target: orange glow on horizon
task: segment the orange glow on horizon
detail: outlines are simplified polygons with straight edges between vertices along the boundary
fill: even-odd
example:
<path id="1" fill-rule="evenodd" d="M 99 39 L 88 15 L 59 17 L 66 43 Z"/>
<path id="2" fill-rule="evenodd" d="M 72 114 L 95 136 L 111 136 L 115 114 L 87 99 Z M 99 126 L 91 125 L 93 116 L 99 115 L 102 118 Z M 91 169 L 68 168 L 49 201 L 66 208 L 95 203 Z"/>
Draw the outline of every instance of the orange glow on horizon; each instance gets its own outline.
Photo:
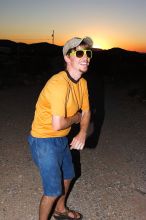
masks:
<path id="1" fill-rule="evenodd" d="M 93 39 L 94 45 L 93 43 L 93 48 L 103 49 L 107 50 L 115 47 L 119 47 L 119 48 L 131 51 L 135 51 L 139 52 L 146 53 L 146 46 L 144 47 L 141 45 L 137 43 L 138 44 L 132 44 L 128 42 L 122 42 L 121 46 L 117 45 L 112 42 L 106 42 L 106 40 L 105 39 L 101 39 L 94 37 L 90 37 Z M 29 37 L 21 35 L 14 35 L 12 36 L 4 37 L 0 36 L 0 39 L 4 39 L 11 40 L 18 43 L 19 42 L 28 44 L 44 42 L 52 44 L 52 40 L 51 37 L 48 41 L 48 39 L 44 37 L 37 38 Z M 63 46 L 64 44 L 70 37 L 66 37 L 65 39 L 61 38 L 60 39 L 60 40 L 54 38 L 54 44 L 59 46 Z M 119 43 L 120 45 L 120 42 Z"/>

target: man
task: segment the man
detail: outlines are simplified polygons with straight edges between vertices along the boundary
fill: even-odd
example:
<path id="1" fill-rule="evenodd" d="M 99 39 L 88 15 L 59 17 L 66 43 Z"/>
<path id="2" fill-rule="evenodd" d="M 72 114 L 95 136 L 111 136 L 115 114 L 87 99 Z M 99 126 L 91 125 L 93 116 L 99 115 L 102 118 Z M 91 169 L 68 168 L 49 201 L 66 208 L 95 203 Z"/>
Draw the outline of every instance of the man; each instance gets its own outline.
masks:
<path id="1" fill-rule="evenodd" d="M 70 149 L 80 150 L 84 148 L 87 131 L 90 119 L 90 114 L 89 105 L 87 84 L 85 79 L 81 78 L 83 74 L 87 71 L 92 55 L 91 49 L 93 45 L 93 42 L 90 37 L 80 38 L 75 37 L 66 42 L 63 48 L 63 53 L 66 64 L 66 70 L 54 75 L 50 78 L 41 92 L 37 102 L 34 119 L 32 125 L 31 134 L 29 137 L 29 143 L 33 159 L 38 167 L 41 175 L 44 193 L 40 202 L 39 215 L 39 220 L 47 220 L 52 210 L 53 205 L 55 205 L 55 210 L 53 214 L 55 219 L 82 219 L 82 215 L 78 212 L 69 209 L 66 205 L 66 198 L 71 181 L 74 177 L 74 171 Z M 73 139 L 70 144 L 70 148 L 68 144 L 67 137 L 72 125 L 80 123 L 80 131 Z"/>

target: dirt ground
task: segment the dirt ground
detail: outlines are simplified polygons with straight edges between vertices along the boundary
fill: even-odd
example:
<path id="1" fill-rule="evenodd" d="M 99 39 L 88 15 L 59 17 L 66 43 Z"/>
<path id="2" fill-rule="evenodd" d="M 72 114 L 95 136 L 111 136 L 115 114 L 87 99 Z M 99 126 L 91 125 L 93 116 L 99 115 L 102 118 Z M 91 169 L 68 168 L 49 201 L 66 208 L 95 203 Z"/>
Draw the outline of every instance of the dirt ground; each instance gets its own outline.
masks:
<path id="1" fill-rule="evenodd" d="M 81 212 L 84 216 L 84 220 L 146 220 L 146 103 L 139 102 L 139 100 L 128 96 L 127 88 L 120 88 L 106 85 L 105 102 L 105 118 L 98 145 L 95 149 L 86 148 L 81 153 L 82 175 L 76 182 L 68 200 L 68 206 Z M 0 220 L 38 220 L 38 206 L 42 191 L 40 178 L 37 170 L 31 159 L 27 142 L 27 137 L 29 132 L 34 110 L 36 98 L 38 94 L 39 90 L 34 87 L 26 87 L 6 88 L 0 91 L 1 108 L 0 121 L 0 213 Z"/>

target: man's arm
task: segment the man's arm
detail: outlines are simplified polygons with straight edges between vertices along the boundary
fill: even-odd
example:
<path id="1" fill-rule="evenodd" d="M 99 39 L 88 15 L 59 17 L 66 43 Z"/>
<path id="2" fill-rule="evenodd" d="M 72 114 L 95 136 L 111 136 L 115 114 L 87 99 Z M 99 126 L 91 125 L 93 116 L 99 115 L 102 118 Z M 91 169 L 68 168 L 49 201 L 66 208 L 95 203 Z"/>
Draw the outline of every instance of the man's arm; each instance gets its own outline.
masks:
<path id="1" fill-rule="evenodd" d="M 68 117 L 55 116 L 54 114 L 52 117 L 52 125 L 54 130 L 56 130 L 56 131 L 65 129 L 69 127 L 73 124 L 75 123 L 76 124 L 80 122 L 81 121 L 81 117 L 82 117 L 81 113 L 77 112 L 75 115 Z"/>
<path id="2" fill-rule="evenodd" d="M 87 136 L 87 132 L 90 120 L 90 111 L 84 111 L 83 113 L 82 111 L 82 116 L 80 124 L 80 130 L 78 134 L 74 137 L 71 143 L 70 142 L 71 148 L 69 149 L 74 149 L 81 150 L 83 149 L 85 145 L 85 141 Z"/>

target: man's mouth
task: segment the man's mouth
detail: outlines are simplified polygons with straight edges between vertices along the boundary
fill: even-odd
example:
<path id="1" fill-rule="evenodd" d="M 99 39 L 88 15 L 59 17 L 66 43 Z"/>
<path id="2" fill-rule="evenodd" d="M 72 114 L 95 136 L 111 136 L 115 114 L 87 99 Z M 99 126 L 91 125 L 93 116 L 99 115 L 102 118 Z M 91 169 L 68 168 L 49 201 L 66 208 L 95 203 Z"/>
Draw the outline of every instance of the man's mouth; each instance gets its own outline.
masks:
<path id="1" fill-rule="evenodd" d="M 82 62 L 82 63 L 79 64 L 83 66 L 88 66 L 90 64 L 86 62 Z"/>

